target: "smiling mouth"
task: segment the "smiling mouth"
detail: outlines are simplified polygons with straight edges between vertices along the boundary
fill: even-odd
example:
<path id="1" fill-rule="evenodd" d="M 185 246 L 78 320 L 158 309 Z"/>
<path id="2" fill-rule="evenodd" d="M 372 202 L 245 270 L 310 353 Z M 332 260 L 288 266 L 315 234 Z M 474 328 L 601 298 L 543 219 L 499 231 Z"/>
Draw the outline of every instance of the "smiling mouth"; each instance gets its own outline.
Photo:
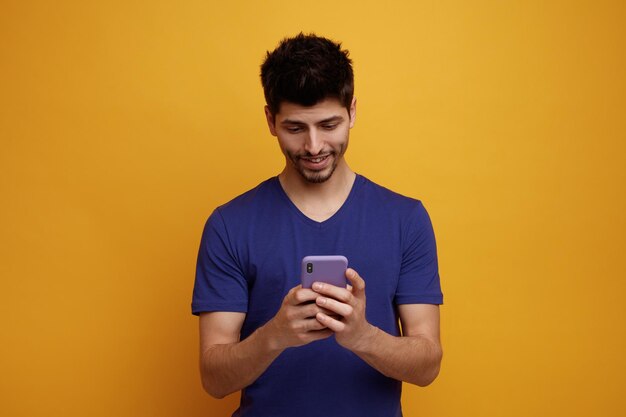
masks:
<path id="1" fill-rule="evenodd" d="M 304 160 L 304 161 L 317 164 L 327 159 L 331 154 L 327 154 L 325 155 L 313 157 L 300 157 L 300 159 Z"/>
<path id="2" fill-rule="evenodd" d="M 327 155 L 325 156 L 313 158 L 306 158 L 306 160 L 314 163 L 318 163 L 323 161 L 324 160 L 329 156 Z"/>

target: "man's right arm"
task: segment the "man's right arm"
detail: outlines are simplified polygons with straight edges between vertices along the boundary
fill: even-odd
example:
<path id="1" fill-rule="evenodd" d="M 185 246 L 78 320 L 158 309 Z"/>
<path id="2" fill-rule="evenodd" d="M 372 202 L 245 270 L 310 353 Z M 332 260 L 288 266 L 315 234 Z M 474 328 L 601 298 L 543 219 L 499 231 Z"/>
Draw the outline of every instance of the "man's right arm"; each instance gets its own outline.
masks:
<path id="1" fill-rule="evenodd" d="M 200 368 L 203 387 L 213 397 L 220 398 L 244 388 L 254 382 L 280 354 L 287 347 L 301 346 L 330 336 L 332 332 L 315 319 L 315 314 L 325 311 L 312 302 L 319 295 L 308 289 L 303 289 L 298 286 L 292 289 L 284 299 L 279 311 L 269 322 L 255 331 L 245 339 L 240 341 L 240 331 L 245 318 L 245 313 L 233 312 L 209 312 L 200 314 Z"/>
<path id="2" fill-rule="evenodd" d="M 202 383 L 205 390 L 213 397 L 220 398 L 239 390 L 253 382 L 271 363 L 280 354 L 280 350 L 272 348 L 264 330 L 259 329 L 243 341 L 239 342 L 239 333 L 245 317 L 245 313 L 229 312 L 210 312 L 200 314 L 200 324 L 201 350 L 200 363 Z"/>

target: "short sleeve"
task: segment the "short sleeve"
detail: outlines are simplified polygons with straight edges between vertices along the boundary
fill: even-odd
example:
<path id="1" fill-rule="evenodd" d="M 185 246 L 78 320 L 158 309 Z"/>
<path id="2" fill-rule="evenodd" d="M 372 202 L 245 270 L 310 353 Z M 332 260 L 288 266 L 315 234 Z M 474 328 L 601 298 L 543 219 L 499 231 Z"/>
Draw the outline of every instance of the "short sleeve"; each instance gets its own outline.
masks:
<path id="1" fill-rule="evenodd" d="M 197 260 L 195 281 L 192 300 L 192 314 L 197 315 L 202 312 L 218 311 L 241 312 L 247 312 L 248 302 L 248 288 L 246 280 L 236 257 L 236 252 L 230 241 L 227 228 L 218 208 L 216 209 L 208 219 L 203 232 Z"/>
<path id="2" fill-rule="evenodd" d="M 435 238 L 433 228 L 427 212 L 422 203 L 418 201 L 410 217 L 406 222 L 406 226 L 403 231 L 402 260 L 399 280 L 395 298 L 395 304 L 443 304 L 443 295 L 441 289 Z"/>

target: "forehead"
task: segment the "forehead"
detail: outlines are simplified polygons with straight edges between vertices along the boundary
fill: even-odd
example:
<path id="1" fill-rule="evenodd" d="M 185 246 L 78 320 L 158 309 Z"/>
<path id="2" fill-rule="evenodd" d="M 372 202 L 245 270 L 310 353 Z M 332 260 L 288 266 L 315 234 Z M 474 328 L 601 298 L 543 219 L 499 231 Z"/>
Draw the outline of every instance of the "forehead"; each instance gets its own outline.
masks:
<path id="1" fill-rule="evenodd" d="M 287 120 L 291 121 L 308 122 L 313 122 L 323 120 L 334 117 L 348 117 L 348 111 L 336 98 L 327 98 L 311 106 L 305 106 L 290 102 L 282 102 L 276 117 L 277 121 L 279 122 Z"/>

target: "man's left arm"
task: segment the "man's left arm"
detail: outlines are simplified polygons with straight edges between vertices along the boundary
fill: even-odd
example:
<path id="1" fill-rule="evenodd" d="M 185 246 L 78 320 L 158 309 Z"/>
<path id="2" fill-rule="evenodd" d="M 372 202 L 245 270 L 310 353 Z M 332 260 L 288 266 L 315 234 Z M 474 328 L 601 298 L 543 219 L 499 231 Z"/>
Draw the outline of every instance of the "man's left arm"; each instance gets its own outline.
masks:
<path id="1" fill-rule="evenodd" d="M 320 283 L 314 284 L 313 289 L 320 294 L 316 301 L 319 306 L 337 313 L 342 318 L 334 318 L 319 312 L 316 317 L 324 325 L 335 332 L 335 337 L 338 343 L 356 354 L 373 367 L 386 376 L 421 386 L 429 385 L 438 376 L 442 355 L 439 332 L 439 305 L 421 304 L 398 305 L 403 335 L 399 337 L 391 335 L 367 322 L 365 314 L 366 305 L 365 294 L 365 281 L 352 269 L 348 269 L 346 275 L 352 286 L 351 290 Z"/>

